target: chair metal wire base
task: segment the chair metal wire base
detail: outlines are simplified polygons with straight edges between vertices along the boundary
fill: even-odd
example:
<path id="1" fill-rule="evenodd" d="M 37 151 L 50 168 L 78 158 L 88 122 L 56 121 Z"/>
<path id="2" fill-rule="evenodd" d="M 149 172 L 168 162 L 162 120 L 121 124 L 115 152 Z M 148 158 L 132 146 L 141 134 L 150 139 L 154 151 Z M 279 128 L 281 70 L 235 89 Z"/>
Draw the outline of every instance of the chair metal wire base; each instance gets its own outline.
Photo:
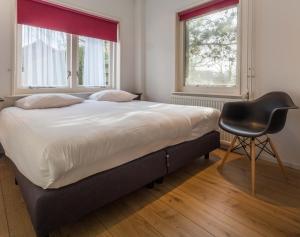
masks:
<path id="1" fill-rule="evenodd" d="M 264 152 L 270 155 L 275 158 L 276 158 L 276 155 L 272 150 L 270 142 L 270 139 L 267 137 L 266 139 L 262 140 L 259 138 L 255 138 L 255 145 L 259 150 L 258 154 L 257 152 L 256 160 L 258 160 L 262 154 Z M 242 149 L 245 153 L 249 160 L 251 160 L 251 152 L 250 154 L 251 148 L 251 139 L 253 139 L 254 138 L 241 137 L 237 136 L 237 138 L 238 144 L 234 147 L 232 148 L 232 152 Z"/>
<path id="2" fill-rule="evenodd" d="M 277 161 L 282 172 L 286 179 L 288 179 L 288 177 L 286 173 L 282 162 L 271 139 L 266 135 L 266 139 L 264 141 L 260 138 L 256 138 L 252 137 L 253 138 L 235 136 L 231 143 L 231 144 L 226 153 L 220 164 L 220 169 L 222 169 L 228 158 L 230 153 L 242 148 L 251 162 L 251 183 L 252 195 L 255 195 L 256 169 L 256 162 L 259 158 L 263 152 L 265 152 L 274 157 Z M 258 153 L 256 152 L 257 148 L 260 149 Z"/>

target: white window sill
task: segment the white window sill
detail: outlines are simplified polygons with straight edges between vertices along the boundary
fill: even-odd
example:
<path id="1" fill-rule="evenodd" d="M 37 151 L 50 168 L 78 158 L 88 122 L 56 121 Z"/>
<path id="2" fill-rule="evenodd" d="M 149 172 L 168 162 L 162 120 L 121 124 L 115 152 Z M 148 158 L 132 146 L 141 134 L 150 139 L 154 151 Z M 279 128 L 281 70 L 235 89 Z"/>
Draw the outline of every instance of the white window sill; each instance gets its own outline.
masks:
<path id="1" fill-rule="evenodd" d="M 198 93 L 182 92 L 173 92 L 172 95 L 184 96 L 188 96 L 203 97 L 216 98 L 220 98 L 237 99 L 247 99 L 247 96 L 245 95 L 234 95 L 218 94 L 212 94 Z"/>

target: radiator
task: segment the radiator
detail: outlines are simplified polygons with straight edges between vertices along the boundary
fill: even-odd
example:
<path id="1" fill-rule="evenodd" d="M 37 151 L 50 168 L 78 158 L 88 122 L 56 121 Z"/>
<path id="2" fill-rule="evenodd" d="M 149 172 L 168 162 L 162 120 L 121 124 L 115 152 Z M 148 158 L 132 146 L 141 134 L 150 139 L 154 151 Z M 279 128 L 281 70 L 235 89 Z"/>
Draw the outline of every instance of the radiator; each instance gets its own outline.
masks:
<path id="1" fill-rule="evenodd" d="M 209 97 L 191 96 L 176 95 L 172 95 L 171 98 L 171 102 L 172 104 L 185 105 L 197 106 L 206 107 L 211 107 L 217 109 L 221 111 L 223 107 L 223 105 L 227 102 L 237 101 L 241 99 L 218 98 Z M 233 138 L 233 136 L 226 132 L 220 129 L 221 138 L 221 142 L 224 144 L 228 144 Z"/>

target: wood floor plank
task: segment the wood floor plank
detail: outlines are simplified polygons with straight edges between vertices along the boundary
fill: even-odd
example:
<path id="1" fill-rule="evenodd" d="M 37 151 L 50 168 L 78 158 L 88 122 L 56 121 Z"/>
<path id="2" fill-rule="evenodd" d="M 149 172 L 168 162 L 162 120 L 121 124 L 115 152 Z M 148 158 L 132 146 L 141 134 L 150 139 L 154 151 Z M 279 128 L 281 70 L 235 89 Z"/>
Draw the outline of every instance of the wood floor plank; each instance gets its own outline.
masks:
<path id="1" fill-rule="evenodd" d="M 25 203 L 22 197 L 18 186 L 15 185 L 14 176 L 12 168 L 6 160 L 6 166 L 0 172 L 4 202 L 6 209 L 7 218 L 10 237 L 34 237 L 36 236 L 28 213 L 26 207 Z"/>
<path id="2" fill-rule="evenodd" d="M 296 213 L 290 211 L 291 208 L 289 207 L 284 206 L 275 204 L 272 202 L 268 202 L 263 199 L 255 198 L 238 191 L 233 186 L 229 187 L 228 188 L 228 184 L 226 184 L 222 183 L 222 181 L 214 179 L 216 177 L 212 177 L 206 174 L 201 177 L 202 178 L 198 177 L 196 178 L 203 180 L 206 184 L 209 183 L 215 188 L 215 184 L 218 183 L 219 185 L 219 189 L 223 189 L 224 191 L 222 193 L 232 199 L 235 199 L 241 202 L 247 203 L 247 207 L 248 206 L 252 208 L 262 210 L 271 215 L 275 215 L 279 218 L 286 219 L 288 216 L 287 220 L 291 219 L 291 220 L 295 219 L 294 223 L 299 226 L 299 215 Z"/>
<path id="3" fill-rule="evenodd" d="M 156 199 L 157 198 L 148 191 L 150 190 L 143 190 L 139 192 L 131 195 L 122 201 L 125 203 L 145 219 L 161 233 L 165 236 L 172 237 L 195 237 L 199 236 L 203 237 L 207 236 L 211 237 L 212 235 L 190 220 L 184 216 L 161 201 Z"/>
<path id="4" fill-rule="evenodd" d="M 81 237 L 112 237 L 112 235 L 108 232 L 104 226 L 97 217 L 97 213 L 93 213 L 82 219 L 76 223 L 69 225 L 65 226 L 51 234 L 51 237 L 68 237 L 72 236 Z"/>
<path id="5" fill-rule="evenodd" d="M 243 230 L 237 228 L 237 226 L 234 228 L 228 223 L 232 221 L 229 217 L 226 216 L 221 213 L 211 209 L 206 206 L 194 198 L 176 189 L 162 195 L 162 190 L 158 187 L 152 191 L 157 193 L 155 194 L 159 196 L 161 195 L 160 199 L 179 212 L 191 220 L 196 223 L 210 233 L 215 236 L 240 236 L 244 234 L 246 236 L 262 236 L 249 229 L 241 227 Z"/>
<path id="6" fill-rule="evenodd" d="M 163 185 L 158 185 L 153 189 L 142 189 L 109 205 L 71 225 L 65 226 L 51 234 L 51 237 L 142 237 L 182 237 L 203 236 L 211 237 L 248 236 L 255 237 L 264 236 L 269 237 L 300 236 L 300 171 L 287 169 L 290 178 L 289 183 L 285 183 L 277 166 L 265 161 L 257 161 L 257 197 L 250 195 L 250 172 L 248 160 L 241 160 L 240 154 L 231 154 L 222 171 L 218 169 L 218 165 L 222 156 L 224 152 L 220 150 L 216 150 L 209 161 L 200 159 L 183 169 L 167 177 Z M 35 236 L 25 205 L 18 187 L 14 183 L 14 178 L 11 168 L 6 160 L 0 160 L 0 198 L 2 190 L 3 201 L 0 200 L 0 237 L 31 237 Z"/>
<path id="7" fill-rule="evenodd" d="M 300 215 L 300 211 L 299 192 L 298 188 L 294 188 L 291 186 L 276 182 L 275 183 L 268 178 L 258 177 L 256 198 L 279 207 L 283 210 L 293 213 L 296 215 Z M 230 187 L 228 185 L 230 183 L 231 187 L 249 194 L 250 172 L 247 172 L 228 165 L 228 166 L 223 169 L 222 173 L 221 173 L 215 169 L 209 169 L 204 172 L 200 175 L 196 175 L 196 177 L 204 178 L 208 175 L 212 175 L 212 179 L 218 179 L 222 184 L 226 184 L 226 187 Z"/>
<path id="8" fill-rule="evenodd" d="M 300 206 L 299 199 L 300 201 L 300 194 L 299 189 L 288 184 L 288 182 L 284 183 L 275 181 L 268 177 L 257 175 L 256 178 L 256 183 L 259 188 L 260 186 L 260 192 L 258 192 L 258 196 L 266 199 L 271 202 L 278 204 L 286 204 L 291 207 L 290 210 L 293 211 L 293 207 L 296 207 L 296 212 Z M 224 167 L 223 173 L 223 177 L 233 183 L 241 187 L 245 187 L 246 182 L 242 182 L 236 178 L 238 177 L 243 177 L 245 181 L 250 180 L 251 176 L 250 172 L 246 167 L 242 169 L 238 167 L 232 166 Z"/>
<path id="9" fill-rule="evenodd" d="M 114 202 L 114 203 L 103 208 L 97 215 L 99 219 L 104 225 L 107 230 L 115 237 L 142 237 L 140 236 L 147 237 L 153 237 L 162 236 L 157 230 L 142 217 L 138 214 L 134 212 L 124 205 L 119 202 Z"/>
<path id="10" fill-rule="evenodd" d="M 215 189 L 216 192 L 221 192 L 224 197 L 228 197 L 230 202 L 234 201 L 244 203 L 246 204 L 238 209 L 242 209 L 244 206 L 249 207 L 250 211 L 254 211 L 259 214 L 262 210 L 265 214 L 266 213 L 272 217 L 275 216 L 279 221 L 280 219 L 279 225 L 282 223 L 288 223 L 295 226 L 299 229 L 299 208 L 292 207 L 286 205 L 293 203 L 288 201 L 283 204 L 274 204 L 274 202 L 268 202 L 264 199 L 259 199 L 247 194 L 243 192 L 227 181 L 218 173 L 213 169 L 207 169 L 203 172 L 192 176 L 199 179 L 197 183 L 207 186 L 210 185 L 210 187 Z M 236 179 L 240 179 L 242 178 L 237 176 Z M 189 167 L 194 167 L 197 165 L 193 164 L 194 165 Z M 293 211 L 291 213 L 291 208 Z M 231 205 L 235 205 L 234 203 Z M 203 180 L 203 182 L 200 181 Z M 299 206 L 299 200 L 298 203 Z"/>
<path id="11" fill-rule="evenodd" d="M 300 178 L 299 178 L 294 175 L 292 175 L 288 170 L 287 173 L 289 178 L 287 181 L 285 178 L 282 174 L 280 170 L 277 166 L 272 167 L 272 169 L 268 169 L 264 161 L 258 161 L 257 170 L 257 178 L 264 180 L 269 183 L 261 182 L 267 185 L 270 183 L 276 184 L 276 186 L 284 187 L 286 189 L 290 189 L 290 191 L 287 195 L 293 195 L 297 197 L 299 196 L 300 182 L 299 183 Z M 228 168 L 239 170 L 237 171 L 239 172 L 243 172 L 247 174 L 248 176 L 250 169 L 248 160 L 244 159 L 239 159 L 234 161 L 233 161 L 230 166 L 224 167 L 225 172 Z M 276 191 L 283 192 L 285 191 L 281 189 L 280 189 Z"/>
<path id="12" fill-rule="evenodd" d="M 231 200 L 236 199 L 242 202 L 248 203 L 246 205 L 255 209 L 263 210 L 271 215 L 274 215 L 280 217 L 286 221 L 286 217 L 288 217 L 288 220 L 293 220 L 293 223 L 299 224 L 299 207 L 288 207 L 293 203 L 288 200 L 283 204 L 279 204 L 265 197 L 259 198 L 261 196 L 258 192 L 263 191 L 260 187 L 258 190 L 257 198 L 247 194 L 249 193 L 249 184 L 250 176 L 248 178 L 241 174 L 236 176 L 235 179 L 242 184 L 243 188 L 237 186 L 231 183 L 223 177 L 221 173 L 216 169 L 217 164 L 215 164 L 209 168 L 204 171 L 200 173 L 199 172 L 195 174 L 195 170 L 197 166 L 202 166 L 200 162 L 196 161 L 190 166 L 186 168 L 183 172 L 185 171 L 194 177 L 199 179 L 199 183 L 202 180 L 206 186 L 209 186 L 213 188 L 218 192 L 222 192 L 225 197 L 230 197 Z M 269 196 L 274 197 L 277 195 L 269 194 Z M 234 169 L 231 173 L 238 173 Z M 176 172 L 177 179 L 180 172 Z M 298 200 L 298 206 L 300 204 Z"/>
<path id="13" fill-rule="evenodd" d="M 293 223 L 287 222 L 286 217 L 282 218 L 268 214 L 260 209 L 255 209 L 255 207 L 248 205 L 249 201 L 243 199 L 243 202 L 236 198 L 237 194 L 234 196 L 228 194 L 224 195 L 224 193 L 219 191 L 220 188 L 216 188 L 207 184 L 207 182 L 203 182 L 199 180 L 193 178 L 188 180 L 185 184 L 179 187 L 178 189 L 197 199 L 201 202 L 206 204 L 207 206 L 211 205 L 218 210 L 222 211 L 225 215 L 230 217 L 234 219 L 244 226 L 246 226 L 259 233 L 267 237 L 271 232 L 273 236 L 286 236 L 282 233 L 287 229 L 289 233 L 289 236 L 295 236 L 295 234 L 298 234 L 299 227 Z M 237 227 L 240 225 L 233 223 L 232 222 L 232 226 Z"/>
<path id="14" fill-rule="evenodd" d="M 3 237 L 9 237 L 9 232 L 8 225 L 6 217 L 6 209 L 4 201 L 4 198 L 2 190 L 2 180 L 0 175 L 0 236 Z M 5 164 L 3 164 L 3 160 L 0 159 L 0 173 L 5 168 Z"/>
<path id="15" fill-rule="evenodd" d="M 299 197 L 300 193 L 297 187 L 286 182 L 277 182 L 270 178 L 271 177 L 266 178 L 265 176 L 257 175 L 258 182 L 257 183 L 257 189 L 258 191 L 256 197 L 260 199 L 280 206 L 285 209 L 300 215 L 299 211 L 300 207 Z M 216 163 L 211 167 L 203 172 L 194 175 L 200 177 L 205 177 L 206 174 L 211 174 L 214 179 L 219 177 L 219 181 L 223 183 L 231 184 L 231 187 L 244 192 L 249 193 L 250 181 L 250 168 L 247 160 L 243 160 L 244 163 L 242 167 L 236 167 L 236 164 L 240 164 L 240 161 L 233 159 L 236 161 L 232 161 L 227 165 L 225 165 L 222 171 L 218 170 L 218 164 Z M 187 168 L 190 174 L 194 174 L 197 170 L 197 166 L 200 167 L 203 165 L 197 161 Z M 240 158 L 240 155 L 233 155 L 237 158 Z M 274 176 L 276 176 L 276 169 L 272 170 L 275 172 Z M 293 178 L 292 180 L 295 182 L 298 182 Z M 259 162 L 258 166 L 261 164 Z"/>
<path id="16" fill-rule="evenodd" d="M 287 167 L 285 168 L 289 178 L 289 180 L 286 180 L 284 176 L 283 176 L 279 167 L 276 163 L 274 164 L 270 162 L 268 162 L 264 160 L 258 160 L 257 163 L 257 167 L 256 171 L 259 178 L 268 178 L 269 180 L 270 181 L 275 183 L 284 187 L 287 187 L 292 189 L 296 189 L 296 195 L 299 195 L 300 182 L 299 181 L 300 179 L 300 175 L 293 169 Z M 241 155 L 237 154 L 234 155 L 239 159 L 235 159 L 234 162 L 229 162 L 230 165 L 226 167 L 240 169 L 238 170 L 243 171 L 248 173 L 250 171 L 250 167 L 249 160 L 245 157 Z M 221 157 L 225 154 L 222 152 L 215 152 L 216 156 Z"/>
<path id="17" fill-rule="evenodd" d="M 259 159 L 258 162 L 257 168 L 256 170 L 258 175 L 259 175 L 271 178 L 273 180 L 287 184 L 285 183 L 287 183 L 285 178 L 281 173 L 280 169 L 277 163 L 273 163 L 275 162 L 274 158 L 270 156 L 270 161 L 274 162 L 270 162 L 265 160 Z M 288 184 L 296 187 L 300 188 L 300 173 L 299 171 L 292 168 L 286 167 L 285 168 L 289 178 Z M 246 163 L 250 161 L 244 156 L 239 154 L 233 154 L 230 156 L 235 156 L 240 161 L 234 163 L 234 166 L 242 168 L 242 169 L 250 167 L 250 164 L 245 166 L 245 162 Z M 216 150 L 213 154 L 213 155 L 222 159 L 226 153 L 222 150 Z"/>

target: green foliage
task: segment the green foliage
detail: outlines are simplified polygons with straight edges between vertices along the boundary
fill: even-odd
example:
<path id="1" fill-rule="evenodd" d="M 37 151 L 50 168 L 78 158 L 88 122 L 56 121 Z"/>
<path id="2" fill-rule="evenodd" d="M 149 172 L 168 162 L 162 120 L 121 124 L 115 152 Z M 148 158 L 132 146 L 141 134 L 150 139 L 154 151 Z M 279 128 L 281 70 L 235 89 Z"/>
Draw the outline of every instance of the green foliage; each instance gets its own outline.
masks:
<path id="1" fill-rule="evenodd" d="M 79 42 L 78 55 L 78 64 L 79 62 L 78 69 L 78 81 L 79 85 L 83 85 L 83 80 L 84 62 L 85 48 L 85 44 L 84 40 L 83 40 Z M 105 82 L 107 86 L 109 82 L 110 70 L 110 42 L 108 41 L 104 41 L 104 64 L 104 72 Z M 100 64 L 99 67 L 101 66 Z"/>
<path id="2" fill-rule="evenodd" d="M 237 9 L 236 7 L 198 18 L 186 22 L 186 60 L 187 68 L 186 75 L 188 78 L 191 74 L 195 74 L 198 71 L 212 71 L 216 74 L 223 74 L 218 76 L 224 78 L 224 73 L 227 73 L 227 80 L 234 80 L 233 75 L 236 68 L 237 56 L 237 39 L 238 35 L 237 28 Z"/>
<path id="3" fill-rule="evenodd" d="M 105 80 L 107 85 L 109 84 L 110 70 L 110 45 L 109 41 L 105 41 L 104 44 L 104 49 L 105 47 L 104 54 L 104 61 L 105 65 L 104 68 L 105 72 L 105 76 L 104 74 L 106 80 Z"/>
<path id="4" fill-rule="evenodd" d="M 83 77 L 84 61 L 84 47 L 80 46 L 82 47 L 79 47 L 78 54 L 79 65 L 78 66 L 78 81 L 79 85 L 83 85 Z"/>

